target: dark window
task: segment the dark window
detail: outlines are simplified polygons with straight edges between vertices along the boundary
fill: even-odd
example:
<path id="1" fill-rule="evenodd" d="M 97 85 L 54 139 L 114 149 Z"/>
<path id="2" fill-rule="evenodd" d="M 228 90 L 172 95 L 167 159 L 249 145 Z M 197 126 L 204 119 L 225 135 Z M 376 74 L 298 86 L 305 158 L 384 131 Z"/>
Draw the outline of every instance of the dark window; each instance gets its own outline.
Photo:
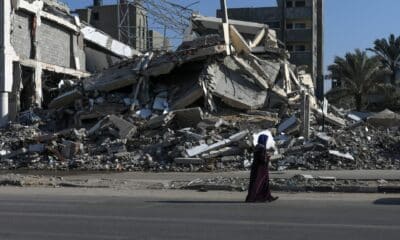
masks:
<path id="1" fill-rule="evenodd" d="M 294 25 L 293 27 L 293 23 L 287 23 L 286 25 L 286 29 L 293 29 Z"/>
<path id="2" fill-rule="evenodd" d="M 295 29 L 306 29 L 306 24 L 304 23 L 295 23 L 294 26 Z"/>
<path id="3" fill-rule="evenodd" d="M 99 13 L 98 12 L 94 12 L 93 15 L 93 20 L 94 20 L 98 21 L 99 19 Z"/>
<path id="4" fill-rule="evenodd" d="M 294 48 L 293 49 L 293 45 L 287 45 L 286 48 L 289 52 L 293 52 Z"/>
<path id="5" fill-rule="evenodd" d="M 293 6 L 293 1 L 287 1 L 286 4 L 287 9 L 288 8 L 292 8 Z"/>
<path id="6" fill-rule="evenodd" d="M 276 22 L 269 22 L 265 23 L 271 28 L 278 29 L 282 26 L 281 25 L 279 21 L 274 21 Z"/>
<path id="7" fill-rule="evenodd" d="M 306 5 L 305 1 L 296 1 L 295 3 L 295 7 L 305 7 Z"/>
<path id="8" fill-rule="evenodd" d="M 296 45 L 294 50 L 297 52 L 305 52 L 306 50 L 306 49 L 305 45 Z"/>

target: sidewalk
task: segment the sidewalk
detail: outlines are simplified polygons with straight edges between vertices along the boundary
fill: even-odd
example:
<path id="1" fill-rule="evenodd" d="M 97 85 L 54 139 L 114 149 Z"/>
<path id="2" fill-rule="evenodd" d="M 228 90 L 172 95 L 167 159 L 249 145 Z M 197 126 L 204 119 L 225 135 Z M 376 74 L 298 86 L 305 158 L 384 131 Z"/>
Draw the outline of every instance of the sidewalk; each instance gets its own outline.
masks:
<path id="1" fill-rule="evenodd" d="M 198 173 L 180 173 L 176 172 L 164 173 L 129 172 L 117 173 L 109 173 L 103 172 L 99 173 L 77 172 L 27 172 L 18 174 L 8 173 L 0 173 L 0 185 L 5 186 L 34 187 L 102 188 L 126 190 L 141 190 L 150 189 L 157 190 L 174 189 L 179 190 L 216 191 L 246 191 L 248 185 L 249 171 L 241 171 L 240 172 Z M 355 170 L 353 171 L 297 171 L 271 172 L 270 176 L 271 180 L 271 187 L 274 191 L 291 192 L 335 192 L 358 193 L 400 193 L 400 171 L 376 170 Z"/>
<path id="2" fill-rule="evenodd" d="M 126 172 L 122 173 L 84 173 L 78 174 L 74 173 L 65 175 L 64 173 L 55 176 L 64 176 L 65 179 L 82 179 L 89 178 L 87 179 L 100 178 L 108 178 L 122 180 L 153 181 L 190 181 L 196 179 L 210 179 L 218 177 L 243 178 L 249 178 L 250 172 L 248 171 L 238 171 L 236 172 L 223 172 L 201 173 L 181 173 L 177 172 L 165 173 Z M 270 179 L 289 179 L 300 174 L 307 175 L 311 175 L 315 177 L 323 176 L 326 177 L 334 177 L 339 180 L 400 180 L 400 170 L 350 170 L 328 171 L 309 171 L 292 170 L 288 171 L 278 172 L 270 171 Z"/>

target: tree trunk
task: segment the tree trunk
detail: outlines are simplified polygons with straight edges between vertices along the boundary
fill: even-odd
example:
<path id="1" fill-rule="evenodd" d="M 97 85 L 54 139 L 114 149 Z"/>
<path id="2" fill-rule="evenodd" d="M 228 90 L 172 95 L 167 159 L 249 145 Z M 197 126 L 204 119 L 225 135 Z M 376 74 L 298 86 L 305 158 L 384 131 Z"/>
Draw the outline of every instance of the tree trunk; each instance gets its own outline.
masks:
<path id="1" fill-rule="evenodd" d="M 354 98 L 356 106 L 357 111 L 361 111 L 362 107 L 362 99 L 363 101 L 362 96 L 361 94 L 358 94 L 354 96 Z"/>

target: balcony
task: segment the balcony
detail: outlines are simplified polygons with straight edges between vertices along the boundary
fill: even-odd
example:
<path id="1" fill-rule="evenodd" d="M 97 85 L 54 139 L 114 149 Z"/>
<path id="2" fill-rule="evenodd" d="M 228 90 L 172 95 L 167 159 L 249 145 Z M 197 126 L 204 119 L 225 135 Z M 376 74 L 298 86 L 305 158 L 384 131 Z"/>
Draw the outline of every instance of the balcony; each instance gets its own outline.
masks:
<path id="1" fill-rule="evenodd" d="M 313 34 L 312 29 L 290 29 L 286 30 L 286 41 L 289 42 L 311 42 L 313 39 Z"/>
<path id="2" fill-rule="evenodd" d="M 312 19 L 313 16 L 312 7 L 298 7 L 296 8 L 287 8 L 286 11 L 286 19 Z"/>
<path id="3" fill-rule="evenodd" d="M 312 66 L 313 64 L 313 56 L 311 51 L 306 51 L 304 52 L 290 52 L 291 57 L 289 59 L 291 63 L 298 65 L 305 65 Z"/>

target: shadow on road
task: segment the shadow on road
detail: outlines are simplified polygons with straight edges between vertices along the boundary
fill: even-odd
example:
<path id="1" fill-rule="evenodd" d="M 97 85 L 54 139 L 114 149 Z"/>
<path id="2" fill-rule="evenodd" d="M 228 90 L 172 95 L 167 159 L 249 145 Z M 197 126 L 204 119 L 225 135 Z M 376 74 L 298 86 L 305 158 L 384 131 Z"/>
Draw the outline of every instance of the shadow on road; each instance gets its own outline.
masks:
<path id="1" fill-rule="evenodd" d="M 400 205 L 400 198 L 381 198 L 383 199 L 379 199 L 375 201 L 374 200 L 374 204 L 379 205 Z"/>
<path id="2" fill-rule="evenodd" d="M 170 201 L 146 201 L 149 203 L 158 203 L 175 204 L 247 204 L 243 201 L 179 201 L 181 200 L 174 201 L 168 200 Z"/>

